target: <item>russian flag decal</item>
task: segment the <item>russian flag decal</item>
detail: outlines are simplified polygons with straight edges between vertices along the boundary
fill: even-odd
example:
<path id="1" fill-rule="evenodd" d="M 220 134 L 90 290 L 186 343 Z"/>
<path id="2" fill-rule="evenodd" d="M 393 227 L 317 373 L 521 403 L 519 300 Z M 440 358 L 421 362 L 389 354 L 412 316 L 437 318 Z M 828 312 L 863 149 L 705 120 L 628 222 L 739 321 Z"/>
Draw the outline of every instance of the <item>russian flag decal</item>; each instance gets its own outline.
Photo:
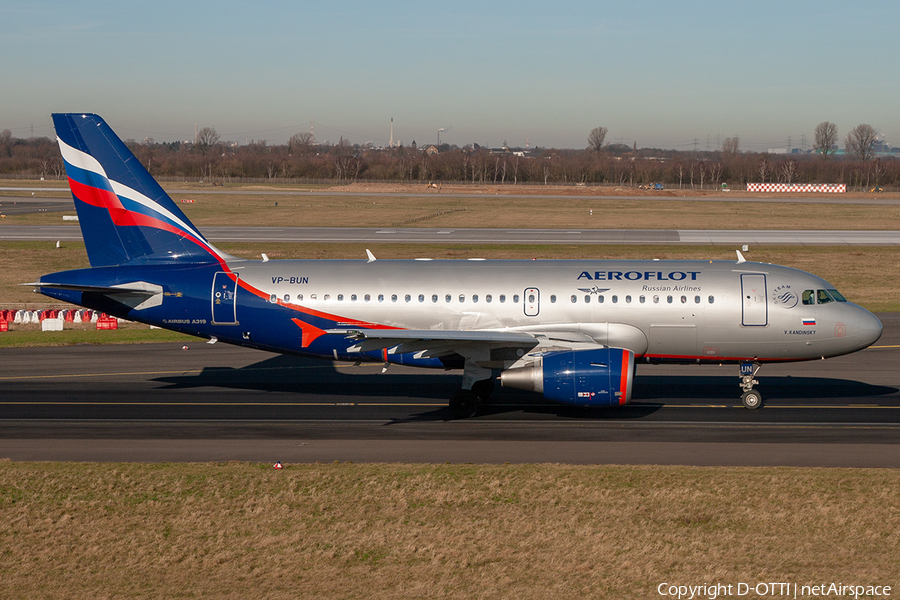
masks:
<path id="1" fill-rule="evenodd" d="M 803 318 L 802 321 L 802 325 L 805 326 L 815 326 L 816 324 L 816 319 L 814 318 Z"/>

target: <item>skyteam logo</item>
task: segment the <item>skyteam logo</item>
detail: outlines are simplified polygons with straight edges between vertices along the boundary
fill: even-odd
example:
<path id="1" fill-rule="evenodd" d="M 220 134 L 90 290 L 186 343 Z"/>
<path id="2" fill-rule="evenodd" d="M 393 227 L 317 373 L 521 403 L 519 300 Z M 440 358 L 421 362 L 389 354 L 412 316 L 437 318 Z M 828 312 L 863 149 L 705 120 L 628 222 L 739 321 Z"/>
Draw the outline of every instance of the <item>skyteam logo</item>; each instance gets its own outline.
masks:
<path id="1" fill-rule="evenodd" d="M 582 292 L 586 294 L 594 295 L 598 295 L 602 294 L 611 288 L 600 288 L 596 286 L 592 286 L 591 288 L 577 288 Z"/>
<path id="2" fill-rule="evenodd" d="M 775 288 L 772 293 L 772 301 L 774 305 L 789 309 L 796 307 L 799 301 L 799 297 L 796 293 L 792 291 L 790 285 L 782 285 Z"/>

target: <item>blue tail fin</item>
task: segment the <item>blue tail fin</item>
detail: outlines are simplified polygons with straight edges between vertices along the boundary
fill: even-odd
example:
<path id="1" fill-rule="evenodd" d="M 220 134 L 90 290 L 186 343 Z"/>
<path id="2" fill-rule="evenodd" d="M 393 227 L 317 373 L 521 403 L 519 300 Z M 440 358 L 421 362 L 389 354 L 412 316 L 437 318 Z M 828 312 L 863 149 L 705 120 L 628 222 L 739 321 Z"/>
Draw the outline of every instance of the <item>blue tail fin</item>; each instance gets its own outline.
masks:
<path id="1" fill-rule="evenodd" d="M 226 257 L 205 239 L 101 117 L 93 114 L 53 114 L 53 120 L 91 266 L 95 267 L 131 264 L 222 262 Z"/>

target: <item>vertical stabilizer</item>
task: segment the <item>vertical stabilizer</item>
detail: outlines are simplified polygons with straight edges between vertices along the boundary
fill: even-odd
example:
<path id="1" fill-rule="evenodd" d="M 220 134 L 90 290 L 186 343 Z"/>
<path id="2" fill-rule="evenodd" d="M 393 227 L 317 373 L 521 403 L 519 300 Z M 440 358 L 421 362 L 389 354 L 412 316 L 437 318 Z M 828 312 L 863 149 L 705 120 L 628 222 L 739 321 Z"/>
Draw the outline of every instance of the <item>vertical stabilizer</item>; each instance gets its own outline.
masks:
<path id="1" fill-rule="evenodd" d="M 100 116 L 93 114 L 53 114 L 54 124 L 90 262 L 93 267 L 134 264 L 222 262 L 225 257 L 206 240 Z"/>

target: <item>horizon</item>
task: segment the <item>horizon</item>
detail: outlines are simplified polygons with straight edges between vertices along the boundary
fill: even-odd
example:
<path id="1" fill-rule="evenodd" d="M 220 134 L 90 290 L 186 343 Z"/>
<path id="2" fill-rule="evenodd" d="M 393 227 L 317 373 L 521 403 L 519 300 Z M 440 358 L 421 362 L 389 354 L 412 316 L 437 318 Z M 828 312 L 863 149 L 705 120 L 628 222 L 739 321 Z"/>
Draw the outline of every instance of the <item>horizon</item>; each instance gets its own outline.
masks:
<path id="1" fill-rule="evenodd" d="M 0 92 L 0 130 L 9 128 L 16 137 L 53 136 L 51 112 L 97 112 L 124 138 L 165 142 L 192 140 L 195 127 L 213 127 L 223 140 L 245 143 L 252 139 L 280 145 L 295 133 L 308 132 L 314 118 L 316 139 L 388 146 L 392 117 L 395 142 L 420 145 L 442 142 L 458 146 L 479 145 L 581 149 L 594 126 L 608 127 L 607 142 L 668 150 L 718 150 L 726 137 L 739 137 L 744 151 L 812 146 L 814 126 L 826 120 L 838 124 L 840 144 L 852 127 L 868 122 L 891 144 L 900 144 L 900 121 L 893 106 L 900 84 L 891 76 L 891 53 L 876 51 L 890 45 L 900 7 L 867 0 L 849 6 L 835 1 L 784 4 L 768 0 L 741 7 L 698 0 L 679 5 L 650 0 L 625 6 L 572 1 L 550 6 L 535 2 L 427 6 L 397 1 L 300 7 L 279 1 L 253 11 L 238 3 L 181 5 L 167 0 L 144 6 L 127 6 L 104 0 L 88 11 L 58 1 L 38 6 L 0 6 L 9 34 L 0 39 L 5 55 L 18 57 L 3 66 L 4 89 Z"/>

